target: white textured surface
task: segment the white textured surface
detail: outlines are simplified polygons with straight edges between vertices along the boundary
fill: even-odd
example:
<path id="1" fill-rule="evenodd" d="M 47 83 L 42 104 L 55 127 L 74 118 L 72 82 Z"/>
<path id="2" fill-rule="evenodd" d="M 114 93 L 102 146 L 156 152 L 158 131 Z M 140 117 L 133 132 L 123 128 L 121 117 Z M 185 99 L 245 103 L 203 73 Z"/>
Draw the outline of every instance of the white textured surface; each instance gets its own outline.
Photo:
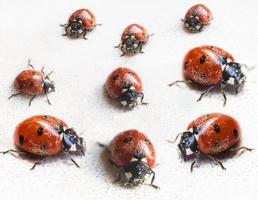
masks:
<path id="1" fill-rule="evenodd" d="M 82 169 L 77 169 L 67 160 L 56 158 L 51 159 L 33 171 L 27 170 L 32 166 L 29 161 L 16 158 L 10 155 L 0 156 L 0 199 L 49 199 L 53 200 L 66 199 L 110 199 L 114 200 L 125 199 L 189 199 L 193 200 L 234 198 L 235 199 L 252 199 L 258 196 L 257 178 L 258 161 L 257 152 L 247 153 L 235 158 L 226 160 L 225 165 L 228 170 L 224 171 L 210 162 L 205 162 L 191 174 L 189 173 L 190 162 L 185 163 L 180 160 L 175 146 L 169 144 L 166 140 L 175 137 L 176 133 L 184 130 L 190 121 L 202 114 L 210 112 L 221 112 L 229 114 L 238 119 L 242 127 L 245 146 L 257 148 L 258 143 L 257 102 L 257 69 L 247 73 L 248 81 L 243 90 L 238 96 L 229 93 L 227 108 L 222 108 L 222 98 L 220 94 L 212 94 L 199 103 L 194 102 L 201 92 L 185 86 L 169 88 L 168 83 L 181 77 L 183 57 L 190 48 L 205 44 L 212 44 L 223 48 L 233 54 L 237 61 L 251 66 L 258 63 L 258 54 L 257 1 L 253 0 L 211 0 L 203 1 L 214 13 L 214 22 L 200 34 L 189 34 L 183 31 L 181 19 L 189 7 L 200 2 L 192 0 L 168 0 L 158 1 L 152 0 L 130 1 L 112 0 L 11 0 L 0 0 L 0 103 L 1 107 L 0 122 L 0 149 L 7 149 L 13 147 L 12 136 L 15 126 L 24 119 L 35 114 L 50 114 L 62 118 L 84 136 L 87 141 L 88 155 L 84 157 L 75 157 Z M 155 169 L 157 177 L 155 182 L 162 190 L 156 191 L 149 187 L 139 187 L 131 190 L 112 183 L 115 178 L 115 171 L 109 164 L 103 150 L 96 145 L 97 141 L 108 143 L 116 133 L 131 128 L 136 128 L 148 134 L 156 147 L 159 166 Z M 126 111 L 117 107 L 104 96 L 103 84 L 108 74 L 117 66 L 127 66 L 135 70 L 141 76 L 144 83 L 146 100 L 150 106 L 140 106 L 132 111 Z M 57 92 L 50 95 L 53 105 L 49 107 L 44 97 L 38 97 L 28 108 L 28 97 L 18 97 L 9 101 L 6 98 L 13 92 L 12 82 L 17 73 L 24 69 L 28 58 L 32 58 L 32 62 L 38 69 L 45 64 L 47 71 L 55 70 L 53 78 L 57 85 Z M 72 11 L 84 7 L 91 9 L 97 17 L 97 21 L 104 24 L 88 35 L 88 40 L 70 40 L 59 35 L 63 32 L 58 24 L 65 22 Z M 112 47 L 119 42 L 121 31 L 129 24 L 135 22 L 142 24 L 151 32 L 156 34 L 144 48 L 145 54 L 132 57 L 119 58 L 120 52 Z"/>

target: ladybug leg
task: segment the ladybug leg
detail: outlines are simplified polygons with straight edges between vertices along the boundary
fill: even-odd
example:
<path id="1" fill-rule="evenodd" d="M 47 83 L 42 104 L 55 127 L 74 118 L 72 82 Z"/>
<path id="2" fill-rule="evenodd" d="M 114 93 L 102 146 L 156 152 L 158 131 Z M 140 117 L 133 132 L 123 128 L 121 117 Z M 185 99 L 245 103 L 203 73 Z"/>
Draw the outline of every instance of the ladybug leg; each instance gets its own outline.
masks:
<path id="1" fill-rule="evenodd" d="M 255 150 L 252 148 L 248 148 L 244 146 L 240 146 L 242 147 L 232 148 L 231 147 L 230 152 L 236 152 L 240 150 L 243 150 L 243 152 L 246 151 L 251 151 Z"/>
<path id="2" fill-rule="evenodd" d="M 143 45 L 141 42 L 139 45 L 139 52 L 141 53 L 145 53 L 142 51 Z"/>
<path id="3" fill-rule="evenodd" d="M 44 160 L 49 157 L 44 157 L 44 158 L 37 160 L 39 161 L 34 162 L 33 166 L 29 169 L 32 170 L 34 170 L 36 166 L 41 164 L 43 160 Z"/>
<path id="4" fill-rule="evenodd" d="M 190 80 L 179 80 L 175 81 L 167 85 L 170 87 L 178 83 L 186 83 L 184 84 L 192 83 L 192 81 Z"/>
<path id="5" fill-rule="evenodd" d="M 32 102 L 35 98 L 36 96 L 36 95 L 32 95 L 34 96 L 30 99 L 29 104 L 30 107 Z"/>
<path id="6" fill-rule="evenodd" d="M 148 105 L 148 103 L 147 102 L 143 102 L 144 97 L 144 93 L 139 93 L 139 94 L 141 97 L 141 101 L 140 101 L 142 105 Z"/>
<path id="7" fill-rule="evenodd" d="M 12 95 L 7 98 L 10 99 L 15 96 L 21 95 L 22 93 L 21 91 L 20 93 L 12 94 Z"/>
<path id="8" fill-rule="evenodd" d="M 220 165 L 220 166 L 223 170 L 227 170 L 226 169 L 222 163 L 222 162 L 215 158 L 209 154 L 206 155 L 216 163 Z"/>
<path id="9" fill-rule="evenodd" d="M 20 151 L 19 151 L 12 149 L 11 149 L 4 151 L 0 151 L 0 154 L 3 154 L 12 153 L 10 154 L 15 153 L 19 154 L 23 154 L 26 152 Z"/>
<path id="10" fill-rule="evenodd" d="M 66 153 L 66 154 L 68 157 L 73 163 L 77 168 L 80 168 L 79 164 L 71 157 L 69 153 Z"/>
<path id="11" fill-rule="evenodd" d="M 60 24 L 61 27 L 64 27 L 65 33 L 61 35 L 63 36 L 67 36 L 68 35 L 68 31 L 69 25 L 67 24 Z"/>
<path id="12" fill-rule="evenodd" d="M 224 89 L 225 86 L 223 84 L 221 87 L 221 91 L 223 96 L 224 102 L 223 101 L 223 106 L 225 106 L 227 102 L 227 99 Z"/>
<path id="13" fill-rule="evenodd" d="M 199 152 L 195 154 L 196 156 L 193 161 L 190 168 L 191 174 L 193 171 L 193 169 L 195 165 L 199 158 L 200 154 Z"/>
<path id="14" fill-rule="evenodd" d="M 27 66 L 33 69 L 34 70 L 35 70 L 34 66 L 31 64 L 31 60 L 29 59 L 28 58 L 28 62 Z"/>
<path id="15" fill-rule="evenodd" d="M 83 39 L 88 40 L 87 36 L 86 38 L 87 31 L 84 27 L 82 34 L 83 34 Z"/>
<path id="16" fill-rule="evenodd" d="M 117 182 L 121 181 L 122 175 L 122 170 L 123 172 L 122 168 L 119 168 L 117 180 L 116 178 L 113 182 L 113 183 L 117 183 Z"/>
<path id="17" fill-rule="evenodd" d="M 207 94 L 217 86 L 215 85 L 214 85 L 210 87 L 201 93 L 200 97 L 196 100 L 198 101 L 196 102 L 201 101 L 202 97 L 206 95 Z"/>
<path id="18" fill-rule="evenodd" d="M 156 189 L 160 189 L 160 187 L 153 184 L 153 183 L 155 179 L 155 172 L 154 171 L 150 169 L 152 177 L 151 182 L 149 185 L 154 188 Z"/>

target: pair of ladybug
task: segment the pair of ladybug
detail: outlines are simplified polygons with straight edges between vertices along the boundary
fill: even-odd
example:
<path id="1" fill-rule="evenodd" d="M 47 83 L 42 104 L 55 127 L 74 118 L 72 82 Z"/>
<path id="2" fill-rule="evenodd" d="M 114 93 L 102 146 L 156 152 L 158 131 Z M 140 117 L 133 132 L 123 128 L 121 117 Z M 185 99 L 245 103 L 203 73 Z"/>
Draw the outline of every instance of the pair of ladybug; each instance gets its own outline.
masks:
<path id="1" fill-rule="evenodd" d="M 69 17 L 67 24 L 61 25 L 62 26 L 63 26 L 65 31 L 64 36 L 69 36 L 73 38 L 84 37 L 82 38 L 87 39 L 86 36 L 87 32 L 91 31 L 92 30 L 97 26 L 96 21 L 96 19 L 94 15 L 90 10 L 86 9 L 80 9 L 76 11 Z M 147 43 L 149 36 L 150 36 L 147 31 L 144 27 L 138 24 L 132 24 L 125 28 L 125 29 L 122 34 L 121 39 L 121 43 L 115 48 L 120 48 L 123 53 L 121 56 L 127 55 L 131 55 L 135 54 L 139 52 L 143 53 L 142 49 L 143 45 Z"/>
<path id="2" fill-rule="evenodd" d="M 56 155 L 64 152 L 76 166 L 80 167 L 70 155 L 71 152 L 85 154 L 85 147 L 83 138 L 78 136 L 74 129 L 68 127 L 64 121 L 55 117 L 47 115 L 38 115 L 27 119 L 19 124 L 16 128 L 14 135 L 14 141 L 19 151 L 11 149 L 0 153 L 15 152 L 19 154 L 26 153 L 36 155 L 41 157 L 33 166 L 31 169 L 34 169 L 36 165 L 40 164 L 42 160 L 50 156 Z M 241 131 L 238 123 L 233 117 L 218 113 L 212 113 L 201 116 L 189 124 L 185 132 L 178 134 L 177 139 L 180 135 L 180 141 L 178 145 L 181 155 L 185 159 L 191 155 L 196 155 L 191 167 L 191 172 L 200 154 L 206 155 L 222 167 L 223 170 L 225 168 L 222 163 L 213 156 L 226 151 L 237 151 L 242 149 L 251 151 L 252 149 L 244 147 L 233 148 L 241 142 Z M 115 136 L 108 147 L 111 161 L 119 168 L 119 174 L 118 181 L 122 179 L 122 174 L 127 180 L 126 185 L 135 186 L 143 183 L 148 176 L 153 176 L 149 185 L 158 188 L 158 186 L 154 185 L 155 173 L 153 170 L 156 164 L 156 154 L 153 145 L 147 136 L 137 130 L 128 130 L 122 132 Z"/>

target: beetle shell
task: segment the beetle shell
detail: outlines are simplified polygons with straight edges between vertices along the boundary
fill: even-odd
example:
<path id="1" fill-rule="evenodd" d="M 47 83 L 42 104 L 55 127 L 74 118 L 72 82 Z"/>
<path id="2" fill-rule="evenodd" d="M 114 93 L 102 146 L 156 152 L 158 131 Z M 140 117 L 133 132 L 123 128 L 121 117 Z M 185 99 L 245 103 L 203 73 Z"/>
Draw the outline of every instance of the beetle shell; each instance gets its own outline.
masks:
<path id="1" fill-rule="evenodd" d="M 198 32 L 202 30 L 203 26 L 208 25 L 213 18 L 212 14 L 209 8 L 202 4 L 198 4 L 193 6 L 187 11 L 187 12 L 185 16 L 184 22 L 185 28 L 189 31 L 195 33 L 193 32 Z M 189 25 L 191 20 L 191 18 L 195 17 L 195 15 L 198 21 L 197 25 L 192 27 Z"/>
<path id="2" fill-rule="evenodd" d="M 113 139 L 109 146 L 109 148 L 111 159 L 117 166 L 124 166 L 131 162 L 134 158 L 133 157 L 134 153 L 138 152 L 142 152 L 145 155 L 146 161 L 145 161 L 151 169 L 155 167 L 156 158 L 156 154 L 153 146 L 149 139 L 142 133 L 137 130 L 128 130 L 120 133 Z"/>
<path id="3" fill-rule="evenodd" d="M 44 87 L 43 87 L 45 76 L 41 71 L 29 70 L 25 70 L 23 71 L 17 75 L 14 82 L 15 88 L 25 94 L 31 95 L 35 95 L 42 94 L 44 91 Z"/>
<path id="4" fill-rule="evenodd" d="M 191 49 L 188 53 L 187 53 L 184 59 L 184 75 L 186 78 L 191 80 L 202 85 L 212 85 L 216 84 L 220 82 L 222 78 L 223 69 L 223 65 L 230 61 L 234 61 L 234 60 L 233 56 L 224 50 L 220 48 L 213 46 L 202 46 Z"/>
<path id="5" fill-rule="evenodd" d="M 123 67 L 120 67 L 116 69 L 109 75 L 105 84 L 105 87 L 107 92 L 110 97 L 115 99 L 120 97 L 124 89 L 123 86 L 125 84 L 131 84 L 134 89 L 139 93 L 141 93 L 143 89 L 142 83 L 140 77 L 133 71 L 127 68 Z"/>
<path id="6" fill-rule="evenodd" d="M 59 135 L 62 127 L 67 129 L 67 124 L 63 121 L 55 117 L 46 115 L 38 115 L 27 119 L 19 124 L 16 128 L 14 135 L 14 141 L 17 147 L 18 147 L 26 152 L 36 155 L 43 156 L 49 156 L 59 154 L 62 149 L 62 139 Z"/>
<path id="7" fill-rule="evenodd" d="M 86 9 L 80 9 L 76 11 L 70 16 L 68 23 L 69 24 L 71 24 L 76 18 L 77 17 L 81 19 L 82 21 L 83 26 L 88 30 L 88 31 L 93 29 L 96 24 L 96 19 L 94 15 L 90 10 Z"/>
<path id="8" fill-rule="evenodd" d="M 148 40 L 149 35 L 146 29 L 142 26 L 138 24 L 132 24 L 125 28 L 125 29 L 122 34 L 121 38 L 122 44 L 126 39 L 127 41 L 128 35 L 134 35 L 135 39 L 139 41 L 139 42 L 146 43 Z"/>
<path id="9" fill-rule="evenodd" d="M 195 134 L 199 134 L 197 136 L 198 140 L 198 144 L 200 151 L 206 154 L 216 154 L 224 151 L 230 148 L 236 144 L 241 141 L 241 132 L 239 124 L 235 119 L 230 116 L 218 113 L 211 113 L 213 114 L 208 114 L 201 116 L 188 125 L 188 130 L 193 130 Z"/>

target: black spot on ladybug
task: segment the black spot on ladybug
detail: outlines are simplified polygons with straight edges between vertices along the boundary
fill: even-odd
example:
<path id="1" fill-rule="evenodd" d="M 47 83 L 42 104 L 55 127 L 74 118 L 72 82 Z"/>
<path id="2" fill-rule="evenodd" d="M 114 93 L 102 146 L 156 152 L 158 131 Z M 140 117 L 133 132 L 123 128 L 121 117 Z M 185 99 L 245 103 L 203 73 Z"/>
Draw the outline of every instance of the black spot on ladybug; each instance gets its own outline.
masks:
<path id="1" fill-rule="evenodd" d="M 41 145 L 40 148 L 41 151 L 46 151 L 46 149 L 47 149 L 45 145 Z"/>
<path id="2" fill-rule="evenodd" d="M 201 56 L 200 60 L 200 64 L 203 64 L 205 61 L 207 57 L 204 55 L 202 56 Z"/>
<path id="3" fill-rule="evenodd" d="M 200 79 L 205 80 L 206 80 L 206 76 L 203 72 L 200 76 Z"/>
<path id="4" fill-rule="evenodd" d="M 41 127 L 40 126 L 37 130 L 37 133 L 40 137 L 43 133 L 43 128 Z"/>
<path id="5" fill-rule="evenodd" d="M 135 75 L 135 73 L 131 71 L 129 71 L 128 74 Z"/>
<path id="6" fill-rule="evenodd" d="M 234 134 L 235 140 L 238 136 L 238 132 L 235 128 L 233 131 L 233 136 Z"/>
<path id="7" fill-rule="evenodd" d="M 47 119 L 48 117 L 48 115 L 44 115 L 43 117 Z"/>
<path id="8" fill-rule="evenodd" d="M 22 146 L 24 143 L 24 138 L 21 134 L 19 137 L 19 142 Z"/>
<path id="9" fill-rule="evenodd" d="M 124 143 L 128 143 L 132 141 L 133 139 L 130 137 L 128 137 L 124 139 L 123 142 Z"/>
<path id="10" fill-rule="evenodd" d="M 30 85 L 28 86 L 33 87 L 34 86 L 34 82 L 30 82 Z"/>
<path id="11" fill-rule="evenodd" d="M 150 145 L 151 145 L 151 143 L 149 139 L 145 139 L 145 142 Z"/>
<path id="12" fill-rule="evenodd" d="M 113 78 L 114 82 L 116 80 L 118 80 L 119 76 L 117 73 L 116 76 L 115 74 Z"/>
<path id="13" fill-rule="evenodd" d="M 220 133 L 220 129 L 219 125 L 215 124 L 214 123 L 213 127 L 216 133 Z"/>

